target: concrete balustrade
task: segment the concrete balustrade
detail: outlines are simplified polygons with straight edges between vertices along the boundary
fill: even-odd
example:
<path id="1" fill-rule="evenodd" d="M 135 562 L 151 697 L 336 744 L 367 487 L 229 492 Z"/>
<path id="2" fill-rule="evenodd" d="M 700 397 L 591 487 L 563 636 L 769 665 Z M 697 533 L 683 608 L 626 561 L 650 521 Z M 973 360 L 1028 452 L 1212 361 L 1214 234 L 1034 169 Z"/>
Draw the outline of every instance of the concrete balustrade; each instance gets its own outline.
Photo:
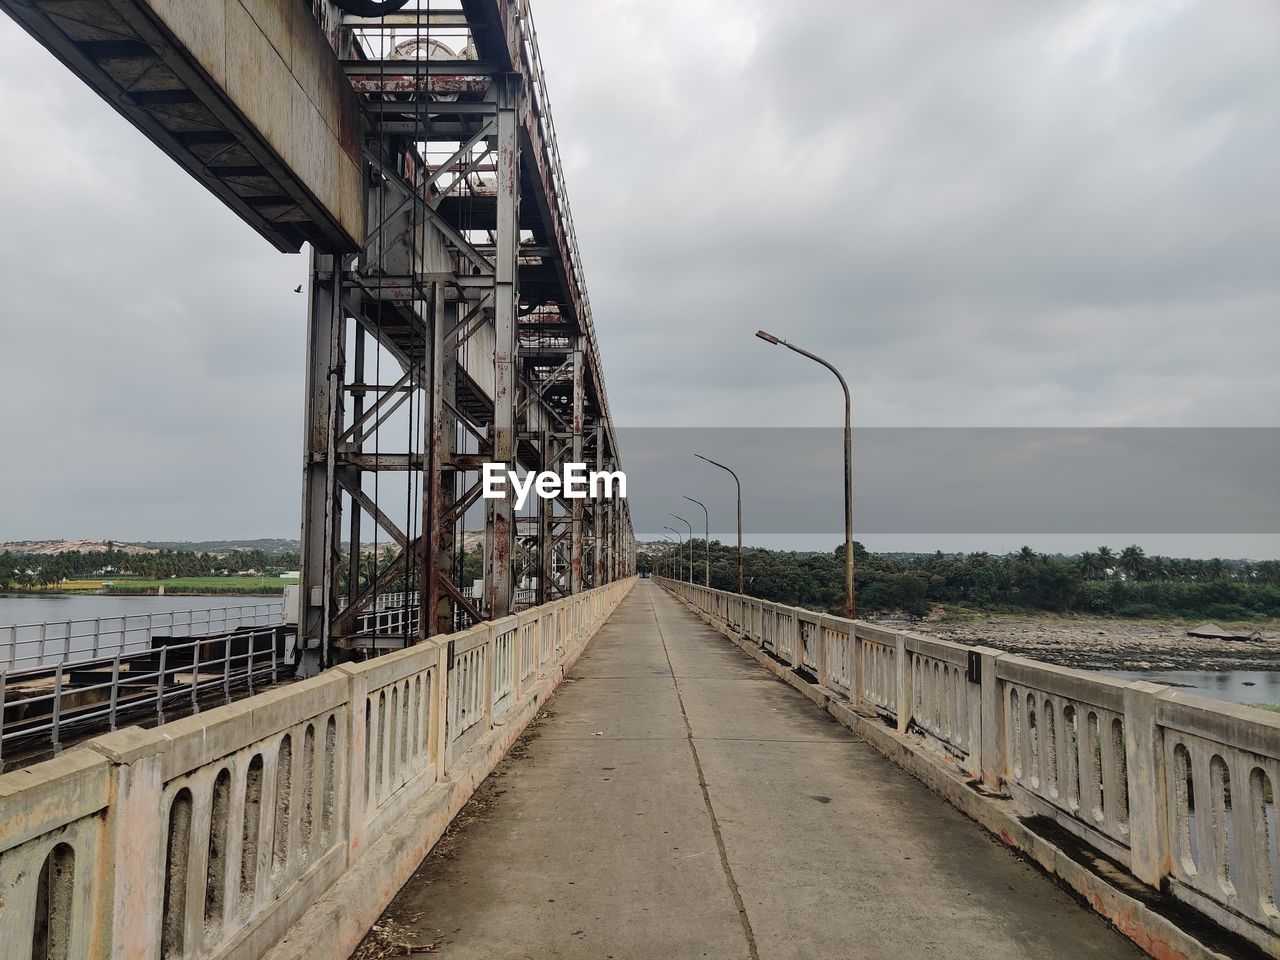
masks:
<path id="1" fill-rule="evenodd" d="M 350 942 L 302 945 L 304 955 L 346 955 L 369 924 L 416 865 L 411 855 L 371 864 L 371 850 L 427 801 L 446 811 L 434 819 L 429 845 L 527 722 L 634 582 L 625 580 L 358 664 L 341 665 L 313 678 L 152 729 L 128 728 L 96 738 L 46 763 L 0 777 L 0 958 L 261 958 L 350 871 L 379 877 L 376 883 L 354 882 L 364 899 L 343 904 L 355 918 L 346 930 Z"/>
<path id="2" fill-rule="evenodd" d="M 1127 869 L 1141 884 L 1166 892 L 1273 956 L 1280 956 L 1280 838 L 1275 791 L 1280 781 L 1280 715 L 1206 699 L 1147 682 L 1126 682 L 977 647 L 892 630 L 662 578 L 660 584 L 684 600 L 719 630 L 746 642 L 863 715 L 877 718 L 935 750 L 936 761 L 980 782 L 989 794 L 1008 796 L 1020 815 L 1045 817 Z"/>

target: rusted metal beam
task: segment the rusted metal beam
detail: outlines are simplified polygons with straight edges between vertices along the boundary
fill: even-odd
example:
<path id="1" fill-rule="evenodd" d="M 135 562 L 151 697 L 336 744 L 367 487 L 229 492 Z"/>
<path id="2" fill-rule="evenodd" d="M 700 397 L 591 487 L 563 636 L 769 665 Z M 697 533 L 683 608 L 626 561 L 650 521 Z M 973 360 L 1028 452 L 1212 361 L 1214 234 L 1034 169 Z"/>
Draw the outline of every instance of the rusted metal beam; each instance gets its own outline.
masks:
<path id="1" fill-rule="evenodd" d="M 572 443 L 572 462 L 581 463 L 583 458 L 585 383 L 584 355 L 580 345 L 575 343 L 572 359 L 573 382 Z M 583 590 L 583 501 L 575 498 L 571 504 L 571 553 L 569 587 L 571 594 Z"/>
<path id="2" fill-rule="evenodd" d="M 517 263 L 519 248 L 520 153 L 516 125 L 520 91 L 517 76 L 507 75 L 494 87 L 499 107 L 497 128 L 498 198 L 498 222 L 495 234 L 494 289 L 494 324 L 495 328 L 494 375 L 493 461 L 515 470 L 516 349 Z M 513 591 L 512 551 L 515 533 L 512 495 L 509 490 L 504 498 L 486 500 L 486 535 L 485 578 L 487 613 L 495 619 L 510 613 Z"/>
<path id="3" fill-rule="evenodd" d="M 345 318 L 340 308 L 339 265 L 335 257 L 315 252 L 312 257 L 309 304 L 306 406 L 299 625 L 301 646 L 318 648 L 321 666 L 329 662 L 330 621 L 337 606 L 337 563 L 341 500 L 336 494 L 337 440 L 342 424 L 341 378 L 345 363 Z"/>

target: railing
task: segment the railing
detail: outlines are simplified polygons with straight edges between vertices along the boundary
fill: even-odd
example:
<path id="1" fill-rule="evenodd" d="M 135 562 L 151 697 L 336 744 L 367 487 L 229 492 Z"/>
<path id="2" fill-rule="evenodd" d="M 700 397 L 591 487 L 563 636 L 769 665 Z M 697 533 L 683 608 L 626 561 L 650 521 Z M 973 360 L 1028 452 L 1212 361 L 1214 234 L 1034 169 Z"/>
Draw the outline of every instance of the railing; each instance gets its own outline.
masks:
<path id="1" fill-rule="evenodd" d="M 1127 868 L 1143 883 L 1168 891 L 1221 926 L 1243 936 L 1275 955 L 1280 955 L 1280 853 L 1275 790 L 1280 781 L 1280 715 L 1202 698 L 1146 682 L 1125 682 L 1007 654 L 884 628 L 657 577 L 657 582 L 726 631 L 738 635 L 847 700 L 862 713 L 879 716 L 903 733 L 915 733 L 964 773 L 1008 794 L 1025 814 L 1046 817 Z"/>
<path id="2" fill-rule="evenodd" d="M 419 625 L 420 606 L 415 595 L 407 606 L 403 603 L 378 607 L 368 613 L 359 614 L 355 621 L 355 634 L 366 636 L 407 637 L 411 641 L 417 637 Z"/>
<path id="3" fill-rule="evenodd" d="M 118 653 L 131 653 L 151 649 L 153 637 L 192 637 L 231 632 L 239 628 L 275 626 L 283 622 L 283 600 L 267 601 L 184 611 L 171 611 L 0 626 L 0 668 L 11 673 L 64 663 L 94 660 Z"/>
<path id="4" fill-rule="evenodd" d="M 36 746 L 58 752 L 66 742 L 95 729 L 116 730 L 121 719 L 133 720 L 150 712 L 157 723 L 165 723 L 166 711 L 198 713 L 211 697 L 224 703 L 254 694 L 255 688 L 276 682 L 287 660 L 280 628 L 269 628 L 175 643 L 158 641 L 156 647 L 126 654 L 57 664 L 53 668 L 10 675 L 0 671 L 0 772 L 15 745 Z"/>
<path id="5" fill-rule="evenodd" d="M 151 956 L 172 960 L 259 956 L 362 852 L 432 788 L 448 789 L 448 776 L 471 744 L 479 751 L 497 723 L 522 703 L 531 711 L 630 588 L 626 580 L 360 663 L 335 667 L 316 677 L 151 729 L 127 728 L 95 738 L 53 760 L 0 777 L 0 956 L 80 957 Z M 516 639 L 524 625 L 559 651 L 526 670 L 524 641 Z"/>

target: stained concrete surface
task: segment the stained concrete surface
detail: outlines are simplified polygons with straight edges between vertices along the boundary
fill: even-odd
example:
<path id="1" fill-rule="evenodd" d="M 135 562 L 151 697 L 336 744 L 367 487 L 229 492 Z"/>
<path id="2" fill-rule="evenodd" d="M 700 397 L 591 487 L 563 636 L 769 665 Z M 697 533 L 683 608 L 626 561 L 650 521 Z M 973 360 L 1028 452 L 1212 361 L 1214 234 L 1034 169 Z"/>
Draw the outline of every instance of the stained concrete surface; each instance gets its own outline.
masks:
<path id="1" fill-rule="evenodd" d="M 764 675 L 758 666 L 650 581 L 641 581 L 597 636 L 540 720 L 490 778 L 450 831 L 397 896 L 358 956 L 377 957 L 405 942 L 438 946 L 440 955 L 468 960 L 516 958 L 726 958 L 994 958 L 1132 958 L 1141 952 L 1046 878 L 791 689 Z"/>

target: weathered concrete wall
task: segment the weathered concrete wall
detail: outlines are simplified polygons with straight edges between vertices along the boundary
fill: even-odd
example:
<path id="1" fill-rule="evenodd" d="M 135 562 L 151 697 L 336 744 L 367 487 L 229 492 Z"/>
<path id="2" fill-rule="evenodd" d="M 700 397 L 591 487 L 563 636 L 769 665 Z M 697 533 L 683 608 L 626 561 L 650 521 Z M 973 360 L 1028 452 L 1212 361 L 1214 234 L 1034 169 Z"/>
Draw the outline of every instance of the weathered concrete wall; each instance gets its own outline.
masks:
<path id="1" fill-rule="evenodd" d="M 271 949 L 300 917 L 326 928 L 335 912 L 343 917 L 340 930 L 326 930 L 325 955 L 345 957 L 480 781 L 485 777 L 633 583 L 629 579 L 360 664 L 339 666 L 317 677 L 152 729 L 128 728 L 92 740 L 54 760 L 0 778 L 0 958 L 42 956 L 101 958 L 258 958 Z M 308 935 L 292 940 L 305 955 L 315 956 L 315 941 Z M 330 888 L 342 891 L 334 909 L 323 896 Z"/>
<path id="2" fill-rule="evenodd" d="M 358 243 L 364 236 L 364 194 L 360 168 L 360 116 L 358 103 L 331 46 L 309 9 L 297 0 L 217 0 L 195 3 L 184 0 L 141 0 L 152 10 L 310 191 Z"/>
<path id="3" fill-rule="evenodd" d="M 1149 907 L 1135 889 L 1154 897 L 1165 890 L 1221 927 L 1273 956 L 1280 956 L 1280 919 L 1275 787 L 1280 781 L 1280 716 L 1182 693 L 1148 682 L 1129 683 L 981 648 L 881 628 L 681 582 L 658 580 L 735 643 L 980 823 L 1054 872 L 1145 950 L 1160 957 L 1216 957 L 1222 955 Z M 1026 826 L 1027 817 L 1044 817 L 1084 843 L 1107 868 L 1093 871 Z"/>

